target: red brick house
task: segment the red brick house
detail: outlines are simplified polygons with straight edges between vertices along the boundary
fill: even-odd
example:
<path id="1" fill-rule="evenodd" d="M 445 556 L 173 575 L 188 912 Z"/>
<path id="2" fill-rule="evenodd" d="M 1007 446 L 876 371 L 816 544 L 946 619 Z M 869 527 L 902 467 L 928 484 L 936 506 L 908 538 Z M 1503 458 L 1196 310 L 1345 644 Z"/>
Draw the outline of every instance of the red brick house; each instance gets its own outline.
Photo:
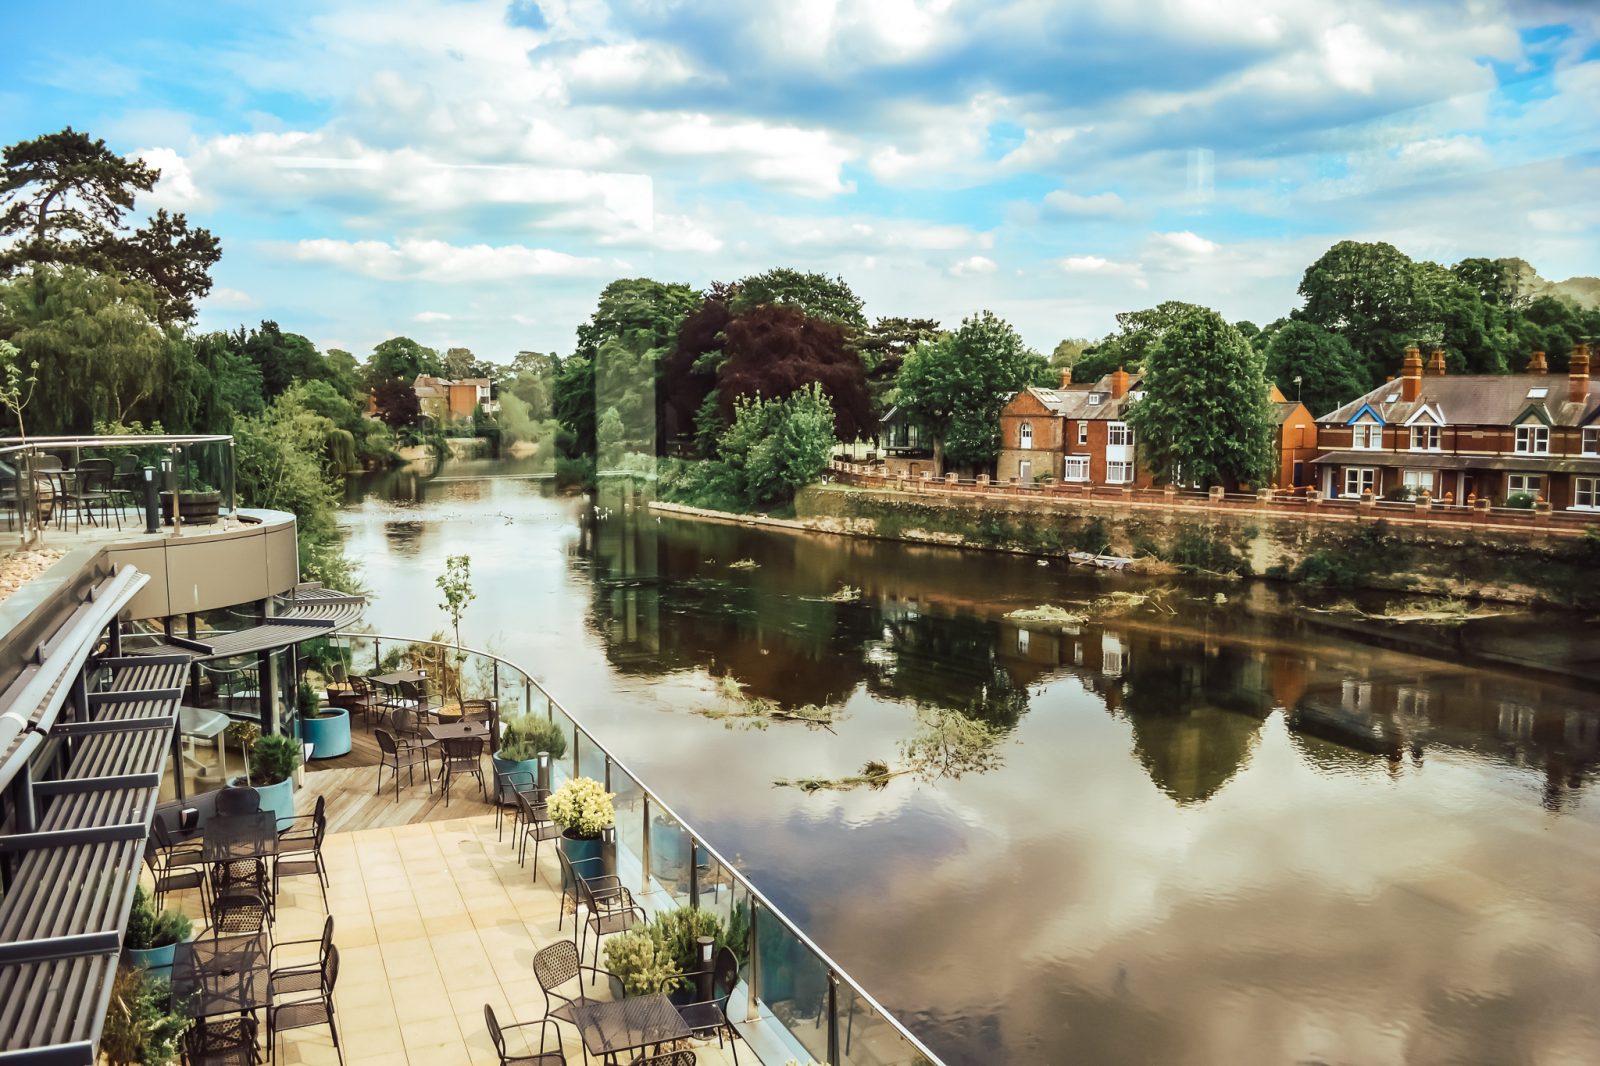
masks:
<path id="1" fill-rule="evenodd" d="M 1523 493 L 1548 501 L 1555 510 L 1600 510 L 1600 383 L 1591 380 L 1589 346 L 1581 343 L 1574 348 L 1567 377 L 1548 375 L 1543 352 L 1534 352 L 1526 374 L 1447 376 L 1443 351 L 1435 348 L 1425 369 L 1417 347 L 1407 349 L 1400 376 L 1318 419 L 1319 486 L 1328 496 L 1357 496 L 1368 490 L 1380 496 L 1406 492 L 1452 498 L 1456 503 L 1484 497 L 1499 502 Z"/>

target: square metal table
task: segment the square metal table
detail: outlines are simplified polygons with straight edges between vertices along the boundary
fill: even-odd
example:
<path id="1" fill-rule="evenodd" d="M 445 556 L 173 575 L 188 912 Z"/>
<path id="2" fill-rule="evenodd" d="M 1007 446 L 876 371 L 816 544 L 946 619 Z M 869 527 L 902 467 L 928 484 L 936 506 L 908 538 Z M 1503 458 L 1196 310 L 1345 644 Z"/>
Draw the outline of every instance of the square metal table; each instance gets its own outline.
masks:
<path id="1" fill-rule="evenodd" d="M 235 1015 L 268 1007 L 269 956 L 270 944 L 267 932 L 255 934 L 214 938 L 203 935 L 195 940 L 177 945 L 171 973 L 172 1001 L 178 1009 L 197 1019 L 221 1015 Z"/>
<path id="2" fill-rule="evenodd" d="M 658 993 L 605 1002 L 593 1001 L 573 1005 L 573 1017 L 589 1055 L 610 1056 L 689 1038 L 692 1034 L 667 996 Z"/>
<path id="3" fill-rule="evenodd" d="M 243 860 L 263 860 L 276 855 L 278 848 L 277 817 L 274 812 L 263 811 L 245 815 L 213 816 L 204 826 L 204 860 L 209 863 L 224 863 Z"/>
<path id="4" fill-rule="evenodd" d="M 475 737 L 487 739 L 489 735 L 488 723 L 479 721 L 448 721 L 432 723 L 424 728 L 431 739 L 438 741 L 449 739 L 463 739 Z"/>

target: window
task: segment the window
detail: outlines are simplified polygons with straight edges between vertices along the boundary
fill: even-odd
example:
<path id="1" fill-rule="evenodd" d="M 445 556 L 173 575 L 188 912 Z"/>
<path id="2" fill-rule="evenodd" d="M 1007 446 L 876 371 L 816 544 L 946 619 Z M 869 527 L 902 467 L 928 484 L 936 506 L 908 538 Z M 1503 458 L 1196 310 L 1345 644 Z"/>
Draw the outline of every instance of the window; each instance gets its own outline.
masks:
<path id="1" fill-rule="evenodd" d="M 1541 495 L 1543 486 L 1543 475 L 1511 474 L 1508 477 L 1508 496 L 1522 494 L 1537 496 Z"/>
<path id="2" fill-rule="evenodd" d="M 1345 471 L 1345 494 L 1351 496 L 1358 496 L 1367 491 L 1377 492 L 1376 468 L 1365 468 L 1347 467 Z"/>
<path id="3" fill-rule="evenodd" d="M 1088 440 L 1088 432 L 1089 424 L 1087 420 L 1082 420 L 1077 423 L 1077 443 L 1080 445 L 1086 445 Z"/>
<path id="4" fill-rule="evenodd" d="M 1574 481 L 1574 490 L 1573 509 L 1592 510 L 1600 510 L 1600 478 L 1592 477 L 1577 477 Z"/>
<path id="5" fill-rule="evenodd" d="M 1436 425 L 1416 425 L 1411 428 L 1411 451 L 1440 451 L 1440 427 Z"/>
<path id="6" fill-rule="evenodd" d="M 1515 436 L 1515 452 L 1522 454 L 1549 454 L 1549 428 L 1539 424 L 1529 424 L 1516 427 Z"/>
<path id="7" fill-rule="evenodd" d="M 1403 471 L 1403 485 L 1417 493 L 1424 491 L 1432 492 L 1434 485 L 1434 472 L 1430 470 L 1418 470 L 1408 469 Z"/>
<path id="8" fill-rule="evenodd" d="M 1022 655 L 1028 654 L 1030 643 L 1030 631 L 1023 629 L 1019 629 L 1017 635 L 1017 652 Z"/>
<path id="9" fill-rule="evenodd" d="M 1123 422 L 1111 422 L 1108 426 L 1108 446 L 1130 446 L 1134 444 L 1134 432 Z"/>
<path id="10" fill-rule="evenodd" d="M 1088 456 L 1067 456 L 1064 460 L 1063 481 L 1082 482 L 1089 480 L 1090 472 L 1089 466 L 1090 461 Z"/>
<path id="11" fill-rule="evenodd" d="M 1032 449 L 1033 445 L 1033 429 L 1030 422 L 1023 421 L 1019 428 L 1019 449 Z"/>
<path id="12" fill-rule="evenodd" d="M 1106 483 L 1111 484 L 1127 484 L 1133 482 L 1134 470 L 1134 463 L 1127 461 L 1108 461 Z"/>
<path id="13" fill-rule="evenodd" d="M 1090 393 L 1088 397 L 1088 402 L 1090 406 L 1098 406 L 1103 402 L 1104 394 L 1098 393 Z"/>
<path id="14" fill-rule="evenodd" d="M 1024 460 L 1019 462 L 1017 475 L 1019 482 L 1024 484 L 1031 483 L 1032 479 L 1032 461 Z"/>
<path id="15" fill-rule="evenodd" d="M 1363 422 L 1353 426 L 1352 448 L 1360 450 L 1376 450 L 1382 448 L 1382 425 L 1369 422 Z"/>
<path id="16" fill-rule="evenodd" d="M 1536 387 L 1528 389 L 1527 398 L 1532 399 L 1545 399 L 1548 395 L 1548 387 Z"/>
<path id="17" fill-rule="evenodd" d="M 1581 452 L 1585 455 L 1600 455 L 1600 427 L 1590 427 L 1582 430 L 1581 443 Z"/>

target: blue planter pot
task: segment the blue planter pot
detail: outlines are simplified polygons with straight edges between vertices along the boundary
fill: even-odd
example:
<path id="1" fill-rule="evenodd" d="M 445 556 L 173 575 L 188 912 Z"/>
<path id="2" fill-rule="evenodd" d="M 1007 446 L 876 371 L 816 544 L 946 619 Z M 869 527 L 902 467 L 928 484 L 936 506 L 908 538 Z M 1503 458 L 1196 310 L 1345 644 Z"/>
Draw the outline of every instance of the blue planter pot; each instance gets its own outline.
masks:
<path id="1" fill-rule="evenodd" d="M 292 824 L 294 812 L 293 778 L 271 785 L 255 786 L 261 798 L 261 810 L 270 811 L 277 815 L 277 827 L 280 832 L 289 828 Z"/>
<path id="2" fill-rule="evenodd" d="M 176 943 L 151 949 L 127 949 L 126 954 L 130 963 L 147 971 L 151 976 L 164 978 L 169 975 L 175 956 Z"/>
<path id="3" fill-rule="evenodd" d="M 558 845 L 565 854 L 576 872 L 586 878 L 614 872 L 614 861 L 607 861 L 608 849 L 604 840 L 600 837 L 586 838 L 571 835 L 571 830 L 566 830 L 558 840 Z"/>
<path id="4" fill-rule="evenodd" d="M 304 717 L 299 720 L 301 740 L 313 746 L 312 759 L 330 758 L 348 754 L 351 750 L 351 735 L 348 709 L 325 707 L 321 717 Z"/>
<path id="5" fill-rule="evenodd" d="M 499 775 L 517 772 L 527 773 L 529 781 L 537 783 L 537 759 L 515 761 L 501 758 L 498 753 L 494 753 L 491 757 L 497 776 L 496 802 L 509 802 L 509 797 L 501 794 L 503 792 L 509 793 L 510 789 L 501 789 Z"/>

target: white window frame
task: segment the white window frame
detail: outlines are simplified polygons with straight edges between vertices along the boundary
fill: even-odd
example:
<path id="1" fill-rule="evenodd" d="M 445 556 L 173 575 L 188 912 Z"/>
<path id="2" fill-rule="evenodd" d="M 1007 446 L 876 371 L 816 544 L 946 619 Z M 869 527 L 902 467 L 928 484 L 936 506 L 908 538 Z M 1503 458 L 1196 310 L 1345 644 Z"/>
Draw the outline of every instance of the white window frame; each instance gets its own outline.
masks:
<path id="1" fill-rule="evenodd" d="M 1352 442 L 1351 446 L 1353 450 L 1383 450 L 1383 427 L 1381 423 L 1369 421 L 1362 421 L 1352 424 Z"/>
<path id="2" fill-rule="evenodd" d="M 1436 452 L 1441 450 L 1442 431 L 1439 425 L 1431 424 L 1414 424 L 1410 430 L 1411 437 L 1410 450 L 1415 451 L 1425 451 Z"/>
<path id="3" fill-rule="evenodd" d="M 1108 436 L 1107 443 L 1108 447 L 1131 447 L 1135 443 L 1133 430 L 1123 422 L 1113 421 L 1108 423 Z"/>
<path id="4" fill-rule="evenodd" d="M 1517 426 L 1515 430 L 1515 438 L 1514 453 L 1519 454 L 1533 454 L 1542 455 L 1549 454 L 1549 428 L 1541 423 L 1533 422 Z"/>
<path id="5" fill-rule="evenodd" d="M 1077 443 L 1080 445 L 1086 445 L 1088 441 L 1088 432 L 1089 424 L 1087 420 L 1080 420 L 1077 424 Z"/>
<path id="6" fill-rule="evenodd" d="M 1371 491 L 1375 496 L 1378 492 L 1381 484 L 1377 469 L 1373 467 L 1344 467 L 1344 492 L 1346 496 L 1359 497 L 1366 491 Z"/>
<path id="7" fill-rule="evenodd" d="M 1435 472 L 1427 469 L 1404 469 L 1402 473 L 1402 484 L 1406 487 L 1414 489 L 1418 493 L 1424 491 L 1433 492 L 1435 477 Z"/>
<path id="8" fill-rule="evenodd" d="M 1544 474 L 1530 474 L 1512 473 L 1507 476 L 1507 497 L 1522 494 L 1532 495 L 1537 498 L 1542 496 L 1544 492 Z"/>
<path id="9" fill-rule="evenodd" d="M 1087 482 L 1090 478 L 1090 456 L 1069 456 L 1064 457 L 1062 480 L 1068 482 Z"/>
<path id="10" fill-rule="evenodd" d="M 1573 502 L 1570 509 L 1588 511 L 1600 511 L 1600 477 L 1579 476 L 1574 478 L 1574 491 Z"/>
<path id="11" fill-rule="evenodd" d="M 1593 456 L 1600 455 L 1600 426 L 1582 428 L 1580 454 L 1587 456 Z"/>
<path id="12" fill-rule="evenodd" d="M 1027 421 L 1020 422 L 1018 438 L 1019 449 L 1026 450 L 1032 450 L 1034 437 L 1031 422 Z"/>
<path id="13" fill-rule="evenodd" d="M 1136 476 L 1133 461 L 1107 460 L 1106 484 L 1131 484 Z M 1119 478 L 1118 474 L 1124 475 Z"/>

